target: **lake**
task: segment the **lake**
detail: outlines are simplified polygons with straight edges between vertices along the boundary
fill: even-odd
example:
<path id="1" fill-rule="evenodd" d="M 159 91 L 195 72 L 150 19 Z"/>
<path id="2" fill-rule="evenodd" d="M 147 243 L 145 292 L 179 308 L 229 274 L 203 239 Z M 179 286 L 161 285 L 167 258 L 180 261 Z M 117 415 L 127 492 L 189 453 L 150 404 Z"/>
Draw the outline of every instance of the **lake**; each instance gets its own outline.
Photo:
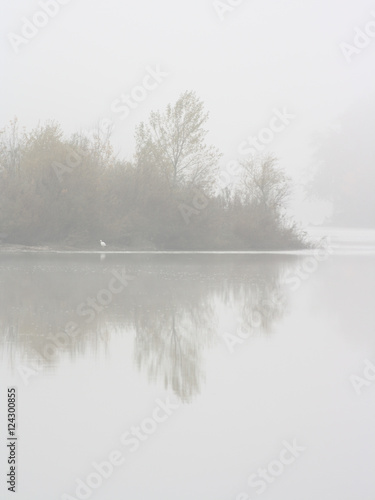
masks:
<path id="1" fill-rule="evenodd" d="M 326 236 L 323 249 L 302 252 L 218 254 L 94 253 L 0 253 L 1 400 L 1 461 L 6 461 L 6 388 L 17 386 L 17 496 L 18 500 L 92 499 L 103 500 L 251 500 L 262 496 L 266 500 L 375 500 L 375 231 L 363 230 L 319 229 L 310 232 L 315 237 Z M 0 497 L 12 499 L 3 474 Z"/>

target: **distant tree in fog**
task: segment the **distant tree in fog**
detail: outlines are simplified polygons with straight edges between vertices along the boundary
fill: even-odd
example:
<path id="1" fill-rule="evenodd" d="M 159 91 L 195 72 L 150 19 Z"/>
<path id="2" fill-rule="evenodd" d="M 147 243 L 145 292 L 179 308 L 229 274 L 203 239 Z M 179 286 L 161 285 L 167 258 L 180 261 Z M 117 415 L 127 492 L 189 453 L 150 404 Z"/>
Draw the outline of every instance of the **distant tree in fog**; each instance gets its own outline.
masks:
<path id="1" fill-rule="evenodd" d="M 29 245 L 98 246 L 101 238 L 110 247 L 141 249 L 238 250 L 300 247 L 304 245 L 300 232 L 287 218 L 285 210 L 289 195 L 289 182 L 274 158 L 259 158 L 246 161 L 242 164 L 241 183 L 217 194 L 214 189 L 220 155 L 218 150 L 205 142 L 207 132 L 204 127 L 208 118 L 202 103 L 193 92 L 185 92 L 174 105 L 169 105 L 164 112 L 152 112 L 148 124 L 141 124 L 136 130 L 136 151 L 132 161 L 121 160 L 114 154 L 108 131 L 95 131 L 91 134 L 78 133 L 66 138 L 59 124 L 51 122 L 20 133 L 16 120 L 0 131 L 0 234 L 8 234 L 6 243 Z M 180 206 L 190 207 L 190 216 L 188 222 L 181 213 Z"/>
<path id="2" fill-rule="evenodd" d="M 184 92 L 174 105 L 168 105 L 164 112 L 157 111 L 151 113 L 148 124 L 142 123 L 138 126 L 136 134 L 138 155 L 147 154 L 154 167 L 160 170 L 167 180 L 170 187 L 192 185 L 208 189 L 213 185 L 218 162 L 221 155 L 216 148 L 205 143 L 207 132 L 204 127 L 208 119 L 208 113 L 204 112 L 204 106 L 194 92 Z"/>
<path id="3" fill-rule="evenodd" d="M 291 181 L 279 165 L 277 159 L 272 156 L 260 156 L 250 158 L 242 162 L 242 175 L 236 198 L 237 216 L 233 222 L 237 233 L 247 244 L 257 248 L 276 247 L 282 245 L 282 241 L 287 241 L 291 244 L 298 246 L 298 241 L 301 237 L 299 230 L 287 214 L 286 210 L 291 196 Z"/>
<path id="4" fill-rule="evenodd" d="M 242 181 L 243 187 L 243 195 L 251 200 L 264 214 L 264 216 L 271 215 L 272 219 L 277 219 L 281 218 L 290 197 L 290 181 L 283 170 L 281 170 L 277 163 L 277 159 L 272 156 L 261 158 L 252 158 L 242 163 L 243 169 Z"/>

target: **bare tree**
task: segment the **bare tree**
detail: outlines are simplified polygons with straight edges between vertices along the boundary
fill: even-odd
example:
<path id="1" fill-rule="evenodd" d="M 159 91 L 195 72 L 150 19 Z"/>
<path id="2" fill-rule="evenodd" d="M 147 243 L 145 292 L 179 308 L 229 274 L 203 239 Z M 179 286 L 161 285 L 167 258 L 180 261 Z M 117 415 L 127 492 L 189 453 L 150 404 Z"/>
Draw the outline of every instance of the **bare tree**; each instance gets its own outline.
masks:
<path id="1" fill-rule="evenodd" d="M 218 161 L 221 155 L 215 147 L 206 145 L 205 140 L 207 133 L 204 126 L 208 119 L 208 113 L 205 113 L 203 104 L 198 98 L 194 92 L 184 92 L 174 105 L 168 105 L 164 112 L 152 112 L 148 124 L 141 123 L 137 129 L 136 135 L 137 145 L 137 156 L 143 158 L 147 155 L 148 161 L 152 163 L 154 168 L 158 168 L 168 181 L 170 187 L 194 185 L 204 188 L 210 188 L 214 181 Z"/>
<path id="2" fill-rule="evenodd" d="M 279 168 L 275 157 L 271 156 L 258 158 L 251 158 L 242 163 L 243 169 L 242 185 L 243 191 L 243 195 L 246 200 L 256 205 L 266 213 L 272 215 L 273 219 L 281 216 L 288 203 L 290 196 L 290 181 L 283 170 Z"/>

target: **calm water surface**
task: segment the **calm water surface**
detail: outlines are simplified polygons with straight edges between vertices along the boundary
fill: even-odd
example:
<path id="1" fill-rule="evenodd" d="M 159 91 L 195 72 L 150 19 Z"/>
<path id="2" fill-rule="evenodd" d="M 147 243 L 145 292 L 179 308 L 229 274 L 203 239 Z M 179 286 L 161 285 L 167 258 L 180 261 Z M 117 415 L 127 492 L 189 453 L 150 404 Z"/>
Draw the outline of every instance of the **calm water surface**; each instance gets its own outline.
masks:
<path id="1" fill-rule="evenodd" d="M 304 451 L 269 482 L 262 496 L 265 500 L 375 500 L 375 380 L 366 382 L 358 395 L 349 378 L 354 375 L 363 376 L 366 358 L 375 364 L 375 239 L 373 231 L 331 231 L 327 250 L 299 254 L 199 255 L 69 254 L 0 254 L 1 414 L 1 462 L 5 464 L 5 407 L 7 386 L 18 386 L 18 500 L 52 500 L 84 497 L 85 490 L 76 492 L 77 480 L 85 480 L 95 469 L 92 462 L 103 462 L 117 449 L 124 461 L 85 498 L 104 500 L 241 500 L 258 498 L 257 489 L 247 482 L 250 476 L 279 458 L 285 442 L 295 440 Z M 4 476 L 0 485 L 0 498 L 14 498 L 7 494 Z M 154 409 L 168 403 L 173 405 L 169 411 Z M 129 440 L 133 431 L 140 435 Z"/>

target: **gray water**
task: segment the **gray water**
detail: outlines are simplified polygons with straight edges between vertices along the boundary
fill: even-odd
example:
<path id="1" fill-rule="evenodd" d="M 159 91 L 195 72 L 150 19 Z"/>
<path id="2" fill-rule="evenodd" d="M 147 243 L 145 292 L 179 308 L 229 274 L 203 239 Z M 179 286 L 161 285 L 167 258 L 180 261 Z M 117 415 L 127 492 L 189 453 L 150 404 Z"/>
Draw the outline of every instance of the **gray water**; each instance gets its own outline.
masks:
<path id="1" fill-rule="evenodd" d="M 244 500 L 262 497 L 266 500 L 375 500 L 375 372 L 365 363 L 375 363 L 375 240 L 373 231 L 328 231 L 328 247 L 322 250 L 287 254 L 176 254 L 0 254 L 0 279 L 1 419 L 0 460 L 5 464 L 6 388 L 15 385 L 18 389 L 18 500 L 41 500 L 91 498 L 101 500 Z M 107 462 L 116 450 L 118 459 L 103 479 L 93 464 Z M 285 464 L 280 461 L 280 453 L 295 440 L 300 451 Z M 4 473 L 0 487 L 0 498 L 14 498 L 7 491 Z M 259 479 L 259 470 L 268 469 L 268 479 Z M 82 480 L 92 486 L 75 491 Z"/>

